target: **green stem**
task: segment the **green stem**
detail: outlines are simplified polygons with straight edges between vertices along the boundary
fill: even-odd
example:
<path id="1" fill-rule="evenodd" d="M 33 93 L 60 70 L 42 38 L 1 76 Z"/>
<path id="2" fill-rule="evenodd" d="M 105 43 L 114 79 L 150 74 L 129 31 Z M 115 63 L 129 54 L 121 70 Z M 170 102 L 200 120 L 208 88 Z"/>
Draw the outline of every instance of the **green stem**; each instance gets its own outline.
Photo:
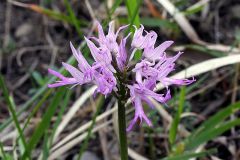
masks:
<path id="1" fill-rule="evenodd" d="M 128 149 L 127 144 L 126 127 L 125 111 L 125 107 L 123 102 L 120 98 L 118 101 L 118 118 L 119 132 L 120 148 L 120 150 L 121 160 L 127 160 L 128 158 Z"/>

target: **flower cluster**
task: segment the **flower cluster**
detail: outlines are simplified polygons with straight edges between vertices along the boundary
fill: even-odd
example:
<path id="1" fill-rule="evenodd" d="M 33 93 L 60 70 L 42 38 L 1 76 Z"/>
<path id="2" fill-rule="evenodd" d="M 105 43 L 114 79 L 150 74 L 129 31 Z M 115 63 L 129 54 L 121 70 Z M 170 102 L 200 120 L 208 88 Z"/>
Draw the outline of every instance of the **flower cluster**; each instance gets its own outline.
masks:
<path id="1" fill-rule="evenodd" d="M 157 34 L 153 31 L 147 32 L 142 25 L 139 29 L 135 26 L 135 31 L 132 38 L 131 47 L 128 51 L 126 45 L 131 33 L 118 41 L 118 36 L 119 32 L 127 27 L 127 25 L 121 27 L 115 32 L 114 27 L 114 23 L 113 21 L 109 23 L 109 29 L 107 35 L 105 35 L 102 27 L 98 22 L 98 37 L 85 38 L 88 47 L 95 62 L 90 65 L 79 50 L 76 50 L 70 42 L 70 46 L 73 54 L 78 63 L 78 69 L 66 63 L 62 63 L 65 69 L 70 73 L 72 77 L 66 77 L 56 71 L 49 69 L 49 73 L 61 79 L 52 84 L 48 84 L 48 88 L 57 87 L 65 85 L 80 85 L 88 83 L 96 84 L 97 88 L 94 94 L 100 93 L 106 96 L 112 93 L 117 97 L 123 93 L 127 97 L 129 95 L 135 109 L 135 116 L 128 126 L 127 130 L 130 131 L 135 123 L 139 120 L 144 120 L 149 126 L 153 126 L 151 122 L 145 114 L 143 108 L 142 103 L 143 101 L 151 107 L 153 107 L 150 97 L 163 104 L 171 98 L 170 91 L 168 86 L 173 84 L 180 85 L 188 85 L 195 81 L 195 79 L 174 79 L 168 78 L 169 73 L 174 70 L 175 62 L 183 52 L 179 52 L 173 57 L 167 57 L 165 51 L 169 46 L 173 44 L 173 41 L 166 41 L 155 48 L 155 43 L 157 39 Z M 160 82 L 165 86 L 167 90 L 166 94 L 159 94 L 153 91 L 158 82 Z M 130 63 L 137 50 L 142 50 L 142 57 L 140 61 L 134 64 Z M 126 91 L 119 93 L 121 89 Z M 135 74 L 135 78 L 131 77 Z"/>

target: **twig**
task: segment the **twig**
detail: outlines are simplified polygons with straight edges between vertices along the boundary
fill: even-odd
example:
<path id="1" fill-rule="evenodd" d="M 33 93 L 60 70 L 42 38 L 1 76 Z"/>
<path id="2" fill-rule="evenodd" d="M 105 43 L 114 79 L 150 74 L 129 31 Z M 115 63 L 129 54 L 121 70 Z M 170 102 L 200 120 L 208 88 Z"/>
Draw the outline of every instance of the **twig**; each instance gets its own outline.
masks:
<path id="1" fill-rule="evenodd" d="M 27 8 L 30 6 L 27 4 L 22 3 L 17 1 L 9 0 L 8 1 L 8 2 L 16 6 Z"/>
<path id="2" fill-rule="evenodd" d="M 21 57 L 24 56 L 22 55 L 27 53 L 29 52 L 31 53 L 37 50 L 46 50 L 50 49 L 50 46 L 46 45 L 37 45 L 39 46 L 34 46 L 24 47 L 18 50 L 16 58 L 17 60 L 17 64 L 20 66 L 22 66 L 23 62 L 22 64 Z"/>
<path id="3" fill-rule="evenodd" d="M 13 5 L 9 2 L 11 1 L 7 1 L 6 11 L 5 20 L 6 18 L 5 23 L 5 31 L 3 41 L 3 48 L 6 48 L 8 46 L 10 39 L 10 28 L 11 22 L 10 24 L 11 20 L 12 6 Z M 3 53 L 2 55 L 3 51 L 1 49 L 0 52 L 0 70 L 2 66 L 2 59 Z"/>
<path id="4" fill-rule="evenodd" d="M 52 50 L 51 60 L 49 65 L 52 66 L 54 65 L 56 58 L 59 48 L 57 45 L 55 45 L 54 41 L 53 41 L 51 36 L 50 35 L 47 31 L 48 31 L 47 22 L 48 21 L 46 17 L 43 17 L 44 22 L 46 27 L 45 34 L 46 39 L 50 46 Z"/>
<path id="5" fill-rule="evenodd" d="M 11 22 L 10 24 L 11 20 L 12 6 L 12 4 L 10 2 L 12 1 L 10 0 L 8 1 L 7 2 L 6 13 L 5 28 L 4 40 L 3 44 L 4 48 L 7 47 L 8 43 L 9 45 L 10 37 L 10 28 Z"/>
<path id="6" fill-rule="evenodd" d="M 30 67 L 27 73 L 18 80 L 15 82 L 14 83 L 11 88 L 11 90 L 14 90 L 21 86 L 30 76 L 33 71 L 36 67 L 38 63 L 38 60 L 35 60 Z"/>
<path id="7" fill-rule="evenodd" d="M 94 12 L 90 3 L 89 4 L 89 0 L 85 0 L 85 3 L 90 15 L 92 19 L 92 20 L 96 20 L 96 16 Z"/>

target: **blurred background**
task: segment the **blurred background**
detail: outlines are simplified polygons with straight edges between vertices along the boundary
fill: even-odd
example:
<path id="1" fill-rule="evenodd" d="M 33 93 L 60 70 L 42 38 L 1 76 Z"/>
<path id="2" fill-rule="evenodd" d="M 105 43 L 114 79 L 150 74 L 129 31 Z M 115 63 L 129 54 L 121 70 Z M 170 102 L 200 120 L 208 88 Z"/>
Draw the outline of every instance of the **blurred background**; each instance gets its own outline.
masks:
<path id="1" fill-rule="evenodd" d="M 240 97 L 239 84 L 240 60 L 239 56 L 240 50 L 240 0 L 234 0 L 38 0 L 34 1 L 28 0 L 0 0 L 0 69 L 1 77 L 0 100 L 0 156 L 4 159 L 18 159 L 22 156 L 27 156 L 25 150 L 29 150 L 31 159 L 75 159 L 80 156 L 84 160 L 103 160 L 119 159 L 119 153 L 116 129 L 116 112 L 115 99 L 110 96 L 106 98 L 99 96 L 93 99 L 91 86 L 64 87 L 57 89 L 48 89 L 46 85 L 56 80 L 48 74 L 47 69 L 51 68 L 65 73 L 61 67 L 61 62 L 75 63 L 69 45 L 70 41 L 83 52 L 88 61 L 93 62 L 83 38 L 97 34 L 96 19 L 100 22 L 107 32 L 108 21 L 115 20 L 116 29 L 123 24 L 144 25 L 146 30 L 153 30 L 158 33 L 157 45 L 166 40 L 175 40 L 174 44 L 168 51 L 168 55 L 174 55 L 180 50 L 185 52 L 178 61 L 176 69 L 173 75 L 178 73 L 196 76 L 197 82 L 190 86 L 174 90 L 173 98 L 166 106 L 158 104 L 155 110 L 148 110 L 148 115 L 154 124 L 154 128 L 148 128 L 143 122 L 142 127 L 136 126 L 133 131 L 128 133 L 129 153 L 129 159 L 143 160 L 148 159 L 174 159 L 231 160 L 240 160 L 240 153 L 239 102 Z M 131 104 L 127 110 L 127 124 L 134 114 Z M 195 68 L 187 73 L 186 69 L 195 67 Z"/>

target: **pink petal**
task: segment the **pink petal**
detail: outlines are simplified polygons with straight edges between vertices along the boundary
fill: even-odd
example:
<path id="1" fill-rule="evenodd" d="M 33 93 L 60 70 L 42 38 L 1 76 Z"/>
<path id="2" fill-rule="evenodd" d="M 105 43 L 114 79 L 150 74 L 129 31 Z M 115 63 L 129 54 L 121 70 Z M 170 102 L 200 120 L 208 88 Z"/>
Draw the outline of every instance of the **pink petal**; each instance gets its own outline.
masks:
<path id="1" fill-rule="evenodd" d="M 70 41 L 70 46 L 73 54 L 77 61 L 78 61 L 79 67 L 81 70 L 81 71 L 85 72 L 87 70 L 91 68 L 90 66 L 86 60 L 83 56 L 81 52 L 76 50 Z"/>
<path id="2" fill-rule="evenodd" d="M 84 77 L 83 73 L 79 71 L 79 70 L 72 66 L 68 64 L 63 62 L 64 63 L 62 63 L 64 67 L 79 83 L 82 83 L 83 81 L 83 77 Z"/>
<path id="3" fill-rule="evenodd" d="M 65 77 L 61 74 L 60 73 L 55 71 L 51 69 L 48 69 L 48 72 L 53 75 L 61 79 L 65 79 L 67 77 Z"/>

